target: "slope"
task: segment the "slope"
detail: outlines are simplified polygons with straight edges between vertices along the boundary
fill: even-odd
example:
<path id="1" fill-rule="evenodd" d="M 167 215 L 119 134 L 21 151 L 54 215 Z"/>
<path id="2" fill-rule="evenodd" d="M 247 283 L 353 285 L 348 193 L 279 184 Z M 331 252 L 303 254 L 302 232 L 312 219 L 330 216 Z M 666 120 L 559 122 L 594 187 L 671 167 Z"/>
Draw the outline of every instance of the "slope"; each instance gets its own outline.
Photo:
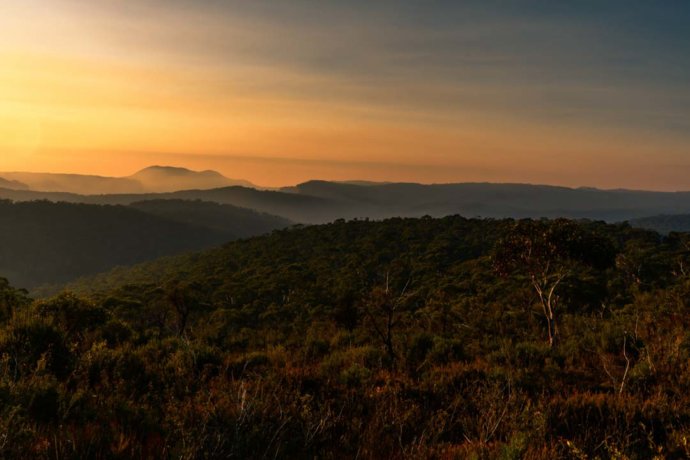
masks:
<path id="1" fill-rule="evenodd" d="M 0 177 L 0 188 L 3 188 L 15 190 L 28 190 L 28 186 L 27 185 L 15 180 L 10 180 Z"/>
<path id="2" fill-rule="evenodd" d="M 194 171 L 184 168 L 165 166 L 150 166 L 128 177 L 109 177 L 92 175 L 24 172 L 12 172 L 0 173 L 3 178 L 22 183 L 31 190 L 42 192 L 62 192 L 86 195 L 91 194 L 153 193 L 159 193 L 190 189 L 209 189 L 237 185 L 253 187 L 251 183 L 242 180 L 230 179 L 215 171 Z M 0 182 L 0 187 L 13 188 L 18 187 L 9 187 Z"/>
<path id="3" fill-rule="evenodd" d="M 12 457 L 19 457 L 45 438 L 77 457 L 121 455 L 124 444 L 128 458 L 143 452 L 168 452 L 174 457 L 253 458 L 272 447 L 272 458 L 333 458 L 365 458 L 611 458 L 653 458 L 663 452 L 669 458 L 687 458 L 686 435 L 690 416 L 687 375 L 690 283 L 677 264 L 689 264 L 682 241 L 622 225 L 564 221 L 469 220 L 457 217 L 343 222 L 289 230 L 237 242 L 199 254 L 179 256 L 85 280 L 76 287 L 88 298 L 67 294 L 31 303 L 0 280 L 0 356 L 5 357 L 6 389 L 1 409 Z M 534 269 L 553 279 L 555 318 L 545 319 L 544 308 L 529 275 Z M 559 342 L 549 344 L 546 328 L 557 320 Z M 514 271 L 499 270 L 503 256 L 517 263 Z"/>
<path id="4" fill-rule="evenodd" d="M 137 201 L 167 199 L 200 200 L 233 205 L 284 217 L 294 222 L 313 224 L 324 223 L 341 218 L 347 219 L 360 218 L 380 219 L 392 217 L 420 217 L 426 215 L 437 217 L 458 214 L 470 217 L 478 216 L 495 218 L 556 217 L 600 219 L 613 222 L 660 214 L 677 214 L 690 213 L 690 192 L 661 192 L 558 187 L 541 185 L 472 183 L 458 184 L 377 184 L 363 185 L 317 181 L 313 181 L 277 191 L 260 190 L 237 186 L 205 190 L 189 190 L 167 193 L 88 195 L 57 193 L 45 193 L 0 189 L 0 197 L 19 201 L 41 199 L 98 204 L 130 204 Z"/>
<path id="5" fill-rule="evenodd" d="M 56 202 L 84 203 L 89 204 L 129 205 L 135 202 L 157 200 L 198 200 L 236 206 L 283 217 L 295 222 L 311 223 L 323 222 L 341 217 L 349 217 L 351 205 L 317 197 L 274 191 L 264 191 L 246 187 L 235 186 L 208 190 L 190 190 L 166 193 L 120 194 L 86 195 L 56 192 L 57 193 L 0 189 L 0 199 L 7 199 L 15 201 L 25 201 L 46 200 Z"/>
<path id="6" fill-rule="evenodd" d="M 119 286 L 134 284 L 159 284 L 171 281 L 197 282 L 214 287 L 208 291 L 221 296 L 231 293 L 235 302 L 261 295 L 264 291 L 279 297 L 290 291 L 294 301 L 297 291 L 307 296 L 309 291 L 331 291 L 339 287 L 332 285 L 334 279 L 350 280 L 356 285 L 370 283 L 384 275 L 386 266 L 413 270 L 418 281 L 435 276 L 439 270 L 447 270 L 450 265 L 486 254 L 500 234 L 512 225 L 512 221 L 502 221 L 467 219 L 456 215 L 441 219 L 422 219 L 396 218 L 383 221 L 339 221 L 329 224 L 285 229 L 266 235 L 234 242 L 205 252 L 167 258 L 131 267 L 125 267 L 70 285 L 70 289 L 83 293 L 99 291 L 106 292 Z"/>
<path id="7" fill-rule="evenodd" d="M 0 276 L 10 279 L 14 284 L 29 288 L 48 283 L 62 283 L 83 275 L 98 273 L 119 265 L 129 265 L 163 256 L 210 247 L 241 237 L 265 233 L 288 224 L 285 220 L 228 207 L 209 207 L 201 203 L 172 203 L 162 206 L 155 203 L 143 203 L 138 206 L 150 212 L 130 207 L 41 202 L 13 203 L 0 201 Z M 205 227 L 202 222 L 194 223 L 194 216 L 200 216 L 199 220 L 214 223 L 213 228 Z"/>
<path id="8" fill-rule="evenodd" d="M 61 192 L 85 194 L 96 193 L 140 193 L 146 191 L 139 182 L 132 179 L 91 175 L 23 172 L 4 172 L 0 174 L 5 178 L 25 183 L 29 189 L 36 191 L 49 192 Z"/>
<path id="9" fill-rule="evenodd" d="M 668 234 L 672 232 L 690 232 L 690 214 L 683 214 L 679 215 L 658 215 L 629 220 L 630 224 L 634 227 L 652 230 L 659 232 L 661 234 Z"/>
<path id="10" fill-rule="evenodd" d="M 210 170 L 202 171 L 193 171 L 185 168 L 165 166 L 151 166 L 136 173 L 128 178 L 141 184 L 144 190 L 151 192 L 171 192 L 180 190 L 197 189 L 211 189 L 237 185 L 247 187 L 254 187 L 249 181 L 230 179 L 215 171 Z"/>
<path id="11" fill-rule="evenodd" d="M 310 181 L 291 188 L 282 189 L 288 192 L 355 203 L 378 211 L 381 215 L 372 217 L 385 217 L 395 215 L 415 217 L 425 215 L 440 216 L 458 213 L 468 216 L 497 217 L 562 217 L 602 219 L 612 221 L 644 216 L 654 213 L 684 210 L 690 211 L 690 192 L 661 192 L 622 190 L 604 190 L 589 188 L 573 188 L 543 185 L 486 183 L 432 184 L 399 183 L 377 184 L 367 186 L 323 181 Z"/>
<path id="12" fill-rule="evenodd" d="M 132 203 L 129 207 L 170 220 L 191 225 L 200 226 L 210 229 L 226 236 L 227 240 L 255 236 L 292 225 L 291 221 L 280 217 L 230 205 L 196 200 L 192 201 L 175 199 L 164 200 L 151 200 Z"/>

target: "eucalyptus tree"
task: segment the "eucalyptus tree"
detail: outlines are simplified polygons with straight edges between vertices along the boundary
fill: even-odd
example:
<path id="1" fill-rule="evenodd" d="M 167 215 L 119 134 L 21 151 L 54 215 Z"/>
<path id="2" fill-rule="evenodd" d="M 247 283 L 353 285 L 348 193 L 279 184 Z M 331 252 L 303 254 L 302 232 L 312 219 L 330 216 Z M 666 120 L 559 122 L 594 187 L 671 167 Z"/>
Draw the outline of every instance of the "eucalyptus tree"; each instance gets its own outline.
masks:
<path id="1" fill-rule="evenodd" d="M 550 347 L 558 343 L 559 335 L 557 317 L 559 309 L 559 286 L 580 269 L 604 269 L 614 264 L 615 250 L 609 239 L 590 230 L 583 224 L 563 219 L 551 220 L 518 220 L 504 237 L 497 242 L 493 252 L 493 267 L 501 276 L 514 276 L 529 282 L 537 294 L 547 324 L 548 340 Z"/>

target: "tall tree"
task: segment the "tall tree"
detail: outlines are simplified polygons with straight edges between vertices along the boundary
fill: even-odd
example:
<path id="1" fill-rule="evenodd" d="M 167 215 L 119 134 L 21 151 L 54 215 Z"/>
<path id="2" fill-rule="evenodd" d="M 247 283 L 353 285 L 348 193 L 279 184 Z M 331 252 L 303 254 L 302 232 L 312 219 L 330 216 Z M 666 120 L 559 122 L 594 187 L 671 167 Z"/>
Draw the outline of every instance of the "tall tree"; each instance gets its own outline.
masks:
<path id="1" fill-rule="evenodd" d="M 603 269 L 613 264 L 615 253 L 613 246 L 608 239 L 588 230 L 581 224 L 563 219 L 551 221 L 537 221 L 528 219 L 516 222 L 508 234 L 497 242 L 493 255 L 494 268 L 502 276 L 517 276 L 527 279 L 536 292 L 546 320 L 549 346 L 553 346 L 558 342 L 559 336 L 557 317 L 559 302 L 558 287 L 579 268 L 588 268 Z"/>

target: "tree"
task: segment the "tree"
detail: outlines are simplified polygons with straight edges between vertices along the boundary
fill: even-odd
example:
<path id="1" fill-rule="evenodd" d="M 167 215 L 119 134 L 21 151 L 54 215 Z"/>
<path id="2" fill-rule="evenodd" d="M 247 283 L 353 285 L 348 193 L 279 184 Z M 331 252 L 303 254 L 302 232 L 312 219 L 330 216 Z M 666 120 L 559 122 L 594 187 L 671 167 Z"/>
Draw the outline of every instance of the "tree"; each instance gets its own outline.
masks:
<path id="1" fill-rule="evenodd" d="M 673 260 L 672 265 L 672 274 L 677 277 L 682 278 L 687 277 L 690 273 L 690 234 L 686 233 L 671 232 L 668 237 L 668 242 L 672 249 Z"/>
<path id="2" fill-rule="evenodd" d="M 24 290 L 18 290 L 11 287 L 7 279 L 3 278 L 0 278 L 0 322 L 4 322 L 10 319 L 13 313 L 17 308 L 25 306 L 29 304 L 29 300 L 27 292 Z"/>
<path id="3" fill-rule="evenodd" d="M 41 317 L 49 320 L 57 326 L 64 332 L 66 339 L 73 342 L 82 342 L 87 331 L 96 329 L 106 323 L 108 315 L 105 309 L 100 306 L 94 304 L 69 293 L 63 293 L 54 298 L 38 302 L 34 307 Z"/>
<path id="4" fill-rule="evenodd" d="M 605 269 L 613 264 L 615 251 L 610 241 L 606 238 L 586 229 L 584 225 L 563 219 L 551 221 L 537 221 L 528 219 L 516 222 L 508 234 L 498 241 L 494 249 L 493 260 L 494 269 L 502 276 L 518 275 L 527 278 L 536 292 L 547 323 L 548 341 L 550 346 L 557 344 L 559 337 L 558 327 L 556 319 L 559 302 L 558 287 L 579 268 Z"/>
<path id="5" fill-rule="evenodd" d="M 398 356 L 395 349 L 394 338 L 394 332 L 402 320 L 405 308 L 413 298 L 414 293 L 407 292 L 411 281 L 409 278 L 398 294 L 394 291 L 390 283 L 390 272 L 386 272 L 385 279 L 385 283 L 383 287 L 374 287 L 362 304 L 362 308 L 372 327 L 376 336 L 380 339 L 385 348 L 390 366 L 394 366 Z"/>
<path id="6" fill-rule="evenodd" d="M 190 315 L 200 310 L 207 308 L 208 304 L 204 302 L 203 286 L 195 282 L 172 282 L 167 286 L 166 293 L 166 299 L 173 308 L 176 316 L 176 331 L 179 336 L 184 335 L 188 325 Z"/>

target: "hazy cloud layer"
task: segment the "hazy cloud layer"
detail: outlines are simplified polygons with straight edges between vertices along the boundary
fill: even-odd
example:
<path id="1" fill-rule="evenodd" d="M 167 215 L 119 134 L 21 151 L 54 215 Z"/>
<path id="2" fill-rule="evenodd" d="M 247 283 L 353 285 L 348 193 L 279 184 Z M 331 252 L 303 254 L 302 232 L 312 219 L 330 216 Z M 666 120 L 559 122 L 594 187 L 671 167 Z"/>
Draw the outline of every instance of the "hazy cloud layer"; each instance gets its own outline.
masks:
<path id="1" fill-rule="evenodd" d="M 53 149 L 190 152 L 331 161 L 415 164 L 459 170 L 457 180 L 473 179 L 461 173 L 474 167 L 498 173 L 521 163 L 527 172 L 547 170 L 542 180 L 552 182 L 570 174 L 569 161 L 579 161 L 581 184 L 599 180 L 600 161 L 614 169 L 602 185 L 632 185 L 616 166 L 647 168 L 648 160 L 690 166 L 690 4 L 684 1 L 478 2 L 305 2 L 153 0 L 108 3 L 62 0 L 50 2 L 12 0 L 0 6 L 0 23 L 7 37 L 0 46 L 0 119 L 7 127 L 5 151 L 33 152 Z M 684 184 L 664 175 L 656 187 L 683 188 Z M 441 177 L 421 167 L 418 180 L 431 181 Z M 268 176 L 247 178 L 268 184 L 291 179 Z M 562 165 L 544 169 L 554 156 L 565 159 Z"/>

